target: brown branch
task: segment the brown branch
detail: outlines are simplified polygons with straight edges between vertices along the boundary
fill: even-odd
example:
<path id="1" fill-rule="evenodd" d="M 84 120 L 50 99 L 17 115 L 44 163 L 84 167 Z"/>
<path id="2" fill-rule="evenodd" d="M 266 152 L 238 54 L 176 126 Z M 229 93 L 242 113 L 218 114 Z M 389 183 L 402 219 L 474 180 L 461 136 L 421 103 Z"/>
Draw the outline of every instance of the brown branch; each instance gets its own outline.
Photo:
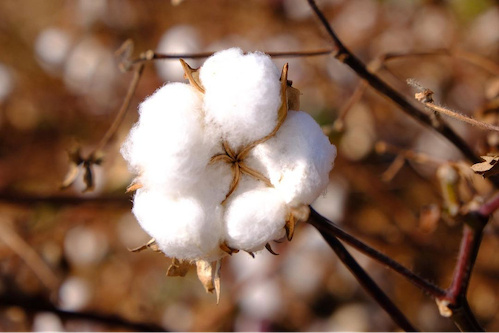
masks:
<path id="1" fill-rule="evenodd" d="M 313 220 L 309 221 L 321 234 L 342 262 L 354 276 L 366 292 L 370 294 L 375 300 L 387 313 L 399 327 L 408 332 L 413 332 L 417 331 L 397 307 L 370 277 L 365 271 L 350 254 L 337 238 L 329 233 L 327 228 Z"/>
<path id="2" fill-rule="evenodd" d="M 311 207 L 310 208 L 310 217 L 309 222 L 317 228 L 320 228 L 331 235 L 340 239 L 364 254 L 377 261 L 408 279 L 412 283 L 429 295 L 435 298 L 440 298 L 446 295 L 445 291 L 422 278 L 389 257 L 379 252 L 342 230 L 333 223 L 320 214 Z"/>
<path id="3" fill-rule="evenodd" d="M 190 59 L 204 59 L 212 56 L 215 52 L 190 53 L 182 54 L 166 54 L 156 53 L 150 50 L 145 53 L 150 57 L 140 57 L 131 61 L 130 64 L 139 64 L 151 61 L 152 60 L 167 60 Z M 304 57 L 321 56 L 330 54 L 334 51 L 330 49 L 319 49 L 321 50 L 303 51 L 275 52 L 263 52 L 273 58 L 281 58 Z"/>
<path id="4" fill-rule="evenodd" d="M 29 313 L 50 312 L 55 314 L 64 320 L 88 320 L 102 323 L 108 325 L 123 328 L 130 330 L 150 332 L 167 332 L 166 328 L 150 323 L 144 323 L 134 322 L 116 315 L 111 315 L 87 311 L 77 312 L 79 311 L 68 311 L 60 309 L 42 296 L 40 295 L 28 295 L 17 291 L 13 291 L 14 287 L 10 286 L 4 290 L 4 292 L 0 294 L 0 307 L 18 307 Z"/>
<path id="5" fill-rule="evenodd" d="M 457 135 L 449 126 L 442 122 L 436 124 L 431 117 L 417 108 L 404 97 L 382 80 L 376 75 L 368 71 L 365 65 L 351 52 L 345 47 L 332 28 L 324 15 L 317 6 L 314 0 L 307 0 L 310 6 L 328 33 L 331 38 L 336 50 L 334 54 L 337 59 L 348 66 L 353 70 L 363 79 L 367 81 L 369 85 L 383 95 L 391 100 L 401 108 L 401 110 L 411 117 L 432 128 L 442 135 L 455 145 L 462 153 L 466 158 L 475 163 L 480 162 L 479 158 L 462 138 Z"/>
<path id="6" fill-rule="evenodd" d="M 499 65 L 488 59 L 477 54 L 472 53 L 458 50 L 440 49 L 436 50 L 422 52 L 404 53 L 387 53 L 378 57 L 377 63 L 381 65 L 389 61 L 394 60 L 412 57 L 425 57 L 446 56 L 458 59 L 473 65 L 477 67 L 487 71 L 497 76 L 499 75 Z"/>
<path id="7" fill-rule="evenodd" d="M 483 215 L 479 212 L 487 209 L 479 209 L 469 213 L 466 217 L 466 223 L 463 228 L 463 236 L 461 242 L 459 253 L 454 272 L 452 283 L 446 291 L 446 295 L 438 299 L 437 304 L 439 304 L 441 312 L 444 316 L 450 316 L 458 328 L 463 331 L 483 331 L 472 312 L 467 302 L 466 296 L 471 275 L 479 250 L 483 234 L 483 230 L 489 219 L 490 215 Z M 484 207 L 490 207 L 490 205 L 485 204 Z M 495 203 L 496 198 L 492 199 Z"/>
<path id="8" fill-rule="evenodd" d="M 0 202 L 14 204 L 24 206 L 31 206 L 35 204 L 44 204 L 48 203 L 52 205 L 60 206 L 88 204 L 114 205 L 131 207 L 130 197 L 126 195 L 101 195 L 96 197 L 90 196 L 80 196 L 58 195 L 44 195 L 25 193 L 18 193 L 11 191 L 6 191 L 4 192 L 0 192 Z"/>
<path id="9" fill-rule="evenodd" d="M 468 116 L 449 109 L 445 107 L 437 105 L 438 104 L 428 102 L 424 102 L 425 107 L 429 108 L 429 109 L 446 115 L 455 119 L 469 124 L 488 131 L 492 131 L 499 132 L 499 126 L 492 125 L 472 118 Z"/>

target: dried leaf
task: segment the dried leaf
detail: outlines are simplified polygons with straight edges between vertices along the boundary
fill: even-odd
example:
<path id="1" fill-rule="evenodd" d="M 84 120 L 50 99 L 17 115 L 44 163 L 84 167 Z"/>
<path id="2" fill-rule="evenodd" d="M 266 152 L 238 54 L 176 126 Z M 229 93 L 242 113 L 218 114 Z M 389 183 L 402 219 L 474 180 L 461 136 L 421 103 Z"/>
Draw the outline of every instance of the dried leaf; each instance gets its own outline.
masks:
<path id="1" fill-rule="evenodd" d="M 272 254 L 278 256 L 276 255 L 280 255 L 278 253 L 274 252 L 270 244 L 268 242 L 265 246 L 266 249 Z"/>
<path id="2" fill-rule="evenodd" d="M 179 59 L 181 63 L 185 73 L 185 77 L 188 79 L 190 84 L 197 89 L 202 93 L 206 92 L 199 78 L 199 69 L 194 69 L 187 64 L 183 59 Z"/>
<path id="3" fill-rule="evenodd" d="M 483 162 L 474 164 L 471 167 L 474 172 L 483 176 L 484 177 L 489 177 L 495 175 L 499 173 L 499 164 L 497 163 L 499 160 L 499 156 L 481 156 L 481 158 L 485 161 Z"/>
<path id="4" fill-rule="evenodd" d="M 152 238 L 149 242 L 143 245 L 133 249 L 129 249 L 129 251 L 134 252 L 140 252 L 146 249 L 150 249 L 155 252 L 161 252 L 161 251 L 154 238 Z"/>
<path id="5" fill-rule="evenodd" d="M 134 180 L 127 188 L 125 192 L 126 193 L 134 192 L 139 189 L 143 187 L 143 185 L 136 179 L 134 179 Z"/>
<path id="6" fill-rule="evenodd" d="M 220 259 L 216 261 L 215 272 L 213 280 L 217 300 L 217 304 L 219 304 L 220 299 L 221 287 L 221 280 L 220 276 L 221 264 L 221 259 Z"/>
<path id="7" fill-rule="evenodd" d="M 214 279 L 214 275 L 217 273 L 213 270 L 212 263 L 209 262 L 205 260 L 197 260 L 196 262 L 197 272 L 198 278 L 204 287 L 206 291 L 211 293 L 215 290 Z"/>
<path id="8" fill-rule="evenodd" d="M 284 121 L 287 115 L 288 109 L 289 111 L 288 104 L 288 100 L 287 96 L 288 88 L 288 82 L 287 78 L 288 74 L 288 64 L 286 63 L 283 67 L 281 74 L 280 80 L 281 84 L 281 105 L 278 111 L 278 123 L 277 128 L 279 128 Z M 277 132 L 277 130 L 274 131 Z"/>
<path id="9" fill-rule="evenodd" d="M 288 241 L 291 241 L 293 237 L 294 233 L 295 225 L 296 224 L 294 216 L 291 213 L 289 217 L 287 220 L 286 220 L 284 228 L 285 228 L 286 234 Z"/>
<path id="10" fill-rule="evenodd" d="M 131 60 L 131 56 L 133 52 L 134 47 L 134 43 L 131 39 L 127 39 L 115 52 L 115 56 L 119 59 L 119 67 L 120 71 L 124 72 L 129 71 L 133 64 Z"/>
<path id="11" fill-rule="evenodd" d="M 61 189 L 63 189 L 67 188 L 73 184 L 77 178 L 79 174 L 80 170 L 80 166 L 74 162 L 70 162 L 69 169 L 61 185 Z"/>
<path id="12" fill-rule="evenodd" d="M 169 276 L 173 276 L 184 277 L 187 273 L 190 267 L 191 266 L 189 262 L 172 258 L 172 263 L 168 269 L 166 275 Z"/>
<path id="13" fill-rule="evenodd" d="M 219 245 L 220 249 L 225 252 L 232 256 L 233 253 L 237 253 L 240 251 L 237 249 L 235 249 L 228 246 L 225 242 Z"/>

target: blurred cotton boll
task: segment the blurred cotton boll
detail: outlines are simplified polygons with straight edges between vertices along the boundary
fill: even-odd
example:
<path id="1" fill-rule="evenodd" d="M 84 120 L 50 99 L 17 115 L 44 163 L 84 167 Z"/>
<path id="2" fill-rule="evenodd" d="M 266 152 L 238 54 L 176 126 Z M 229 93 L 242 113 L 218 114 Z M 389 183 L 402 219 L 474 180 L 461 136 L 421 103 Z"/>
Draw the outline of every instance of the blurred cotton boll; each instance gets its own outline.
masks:
<path id="1" fill-rule="evenodd" d="M 60 318 L 56 314 L 48 312 L 42 312 L 36 314 L 33 319 L 32 331 L 37 332 L 60 332 L 65 331 L 63 324 Z"/>
<path id="2" fill-rule="evenodd" d="M 57 28 L 46 28 L 38 36 L 35 42 L 35 49 L 36 57 L 44 68 L 49 72 L 53 72 L 62 66 L 66 59 L 71 46 L 71 38 L 68 33 L 61 29 Z"/>
<path id="3" fill-rule="evenodd" d="M 271 254 L 265 251 L 263 251 L 256 254 L 255 259 L 249 255 L 243 255 L 233 256 L 229 262 L 230 267 L 232 274 L 234 274 L 236 282 L 241 282 L 246 281 L 263 279 L 275 269 L 275 257 Z"/>
<path id="4" fill-rule="evenodd" d="M 108 244 L 106 238 L 96 231 L 84 226 L 78 226 L 68 231 L 66 235 L 64 243 L 64 251 L 69 261 L 75 265 L 82 265 L 95 264 L 99 262 L 107 252 Z"/>
<path id="5" fill-rule="evenodd" d="M 12 76 L 8 67 L 0 63 L 0 103 L 1 103 L 6 99 L 13 89 L 13 85 L 14 87 Z"/>
<path id="6" fill-rule="evenodd" d="M 297 0 L 283 0 L 283 6 L 286 16 L 294 20 L 304 20 L 313 15 L 313 13 L 309 5 L 305 1 Z"/>
<path id="7" fill-rule="evenodd" d="M 365 39 L 371 35 L 378 20 L 378 3 L 370 0 L 352 0 L 346 1 L 341 11 L 333 20 L 332 25 L 335 29 L 338 36 L 344 36 L 344 39 L 347 40 L 349 45 L 360 43 Z"/>
<path id="8" fill-rule="evenodd" d="M 173 54 L 178 54 L 195 53 L 200 52 L 201 48 L 200 38 L 197 32 L 193 27 L 186 25 L 177 25 L 165 32 L 161 38 L 156 49 L 156 53 Z M 161 60 L 155 62 L 158 75 L 165 81 L 184 81 L 184 71 L 178 60 Z M 198 62 L 196 61 L 188 61 L 192 67 L 198 67 Z"/>
<path id="9" fill-rule="evenodd" d="M 374 142 L 376 138 L 376 134 L 374 126 L 374 120 L 369 107 L 364 104 L 358 103 L 349 111 L 345 119 L 345 124 L 346 130 L 340 144 L 339 149 L 344 156 L 349 159 L 355 161 L 361 160 L 370 153 L 374 145 Z"/>
<path id="10" fill-rule="evenodd" d="M 368 311 L 366 307 L 359 303 L 354 303 L 345 305 L 335 311 L 329 320 L 327 327 L 325 327 L 325 330 L 330 331 L 340 332 L 345 331 L 368 331 L 370 326 L 369 315 Z"/>
<path id="11" fill-rule="evenodd" d="M 495 56 L 499 50 L 499 7 L 495 6 L 490 9 L 475 19 L 468 31 L 467 42 L 471 47 L 473 49 L 477 48 L 477 52 L 483 53 L 489 56 Z"/>
<path id="12" fill-rule="evenodd" d="M 137 223 L 132 213 L 130 212 L 123 215 L 120 219 L 117 226 L 117 233 L 120 240 L 122 244 L 128 248 L 132 249 L 138 246 L 138 245 L 146 243 L 150 238 Z"/>
<path id="13" fill-rule="evenodd" d="M 96 20 L 104 18 L 106 14 L 108 7 L 108 0 L 79 0 L 77 3 L 77 12 L 80 24 L 84 26 L 89 26 L 93 24 Z"/>
<path id="14" fill-rule="evenodd" d="M 435 6 L 432 7 L 428 6 L 422 8 L 415 16 L 412 29 L 420 46 L 430 48 L 441 48 L 448 47 L 452 45 L 455 29 L 454 25 L 449 14 L 440 8 Z"/>
<path id="15" fill-rule="evenodd" d="M 299 51 L 303 49 L 302 42 L 291 34 L 280 34 L 264 40 L 263 45 L 263 49 L 267 51 L 277 51 L 281 52 L 286 51 Z M 272 59 L 278 68 L 282 68 L 287 62 L 289 65 L 290 71 L 288 79 L 294 82 L 294 86 L 299 86 L 298 82 L 303 80 L 307 73 L 304 59 L 299 57 L 289 57 L 285 58 L 278 58 Z"/>
<path id="16" fill-rule="evenodd" d="M 247 283 L 240 295 L 240 299 L 239 303 L 244 314 L 258 320 L 274 318 L 279 312 L 283 305 L 282 302 L 283 297 L 280 289 L 280 285 L 277 280 L 269 278 L 265 280 L 253 281 L 251 283 Z"/>
<path id="17" fill-rule="evenodd" d="M 165 311 L 162 320 L 163 324 L 171 330 L 178 331 L 190 331 L 193 323 L 193 314 L 190 305 L 181 303 L 175 303 L 168 306 Z"/>
<path id="18" fill-rule="evenodd" d="M 60 307 L 65 310 L 70 311 L 74 311 L 83 309 L 87 305 L 90 300 L 91 289 L 87 282 L 83 279 L 76 277 L 70 277 L 64 281 L 59 290 Z"/>
<path id="19" fill-rule="evenodd" d="M 64 68 L 64 80 L 67 87 L 76 94 L 87 95 L 89 99 L 101 106 L 109 105 L 109 101 L 114 95 L 113 85 L 118 73 L 118 69 L 113 55 L 111 51 L 103 47 L 96 39 L 88 38 L 80 42 L 71 50 Z"/>

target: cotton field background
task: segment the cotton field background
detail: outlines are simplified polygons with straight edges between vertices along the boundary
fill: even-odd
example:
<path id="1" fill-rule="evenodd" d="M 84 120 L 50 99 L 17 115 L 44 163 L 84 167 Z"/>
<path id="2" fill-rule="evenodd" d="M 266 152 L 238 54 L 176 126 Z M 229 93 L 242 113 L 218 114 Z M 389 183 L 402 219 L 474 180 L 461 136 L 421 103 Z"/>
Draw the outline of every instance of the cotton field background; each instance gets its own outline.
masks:
<path id="1" fill-rule="evenodd" d="M 220 304 L 214 295 L 206 293 L 193 267 L 185 277 L 166 277 L 171 260 L 153 251 L 129 252 L 150 240 L 131 212 L 132 193 L 124 193 L 134 178 L 119 151 L 137 117 L 138 104 L 166 82 L 187 82 L 178 59 L 147 62 L 126 115 L 112 139 L 102 148 L 102 163 L 93 166 L 93 190 L 87 191 L 81 174 L 70 187 L 60 190 L 71 164 L 67 154 L 79 146 L 83 155 L 92 152 L 110 127 L 128 91 L 133 72 L 121 72 L 115 52 L 128 38 L 134 42 L 133 59 L 149 49 L 158 53 L 193 55 L 237 47 L 245 51 L 296 52 L 332 49 L 331 40 L 305 0 L 139 0 L 4 1 L 0 1 L 0 325 L 2 331 L 355 331 L 395 331 L 400 329 L 346 269 L 316 229 L 307 223 L 298 224 L 291 242 L 271 243 L 276 256 L 264 250 L 253 256 L 242 251 L 222 260 Z M 273 58 L 278 69 L 289 63 L 288 79 L 301 93 L 301 108 L 316 120 L 339 151 L 326 189 L 311 207 L 359 239 L 382 252 L 443 289 L 449 287 L 458 254 L 464 222 L 456 212 L 476 197 L 486 202 L 495 192 L 492 183 L 471 171 L 469 162 L 446 139 L 407 116 L 394 104 L 363 83 L 351 68 L 329 55 Z M 412 102 L 417 89 L 406 84 L 408 78 L 433 91 L 435 102 L 489 124 L 498 122 L 499 4 L 492 0 L 325 0 L 316 2 L 343 43 L 374 72 Z M 456 331 L 453 321 L 441 316 L 435 301 L 402 277 L 355 250 L 347 248 L 415 327 L 428 331 Z M 469 304 L 479 323 L 488 331 L 499 331 L 499 220 L 492 218 L 486 226 L 467 294 Z M 498 133 L 441 116 L 478 156 L 498 153 Z M 458 200 L 447 197 L 444 184 L 449 181 L 448 166 L 469 181 L 459 185 L 462 195 Z M 193 67 L 202 66 L 204 59 L 185 59 Z M 411 55 L 389 58 L 387 54 Z"/>

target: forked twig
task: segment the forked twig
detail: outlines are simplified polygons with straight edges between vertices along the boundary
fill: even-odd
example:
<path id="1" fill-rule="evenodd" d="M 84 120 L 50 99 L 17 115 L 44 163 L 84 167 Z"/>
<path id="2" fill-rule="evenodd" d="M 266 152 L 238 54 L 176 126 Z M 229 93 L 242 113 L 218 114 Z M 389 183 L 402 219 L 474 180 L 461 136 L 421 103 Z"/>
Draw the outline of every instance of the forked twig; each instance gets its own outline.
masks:
<path id="1" fill-rule="evenodd" d="M 430 112 L 432 111 L 440 114 L 444 114 L 455 119 L 469 124 L 485 130 L 499 132 L 499 126 L 492 125 L 472 118 L 468 116 L 452 110 L 446 107 L 441 106 L 436 104 L 433 98 L 434 92 L 431 90 L 422 86 L 420 83 L 413 79 L 408 79 L 407 84 L 419 91 L 415 95 L 415 99 L 422 103 Z"/>
<path id="2" fill-rule="evenodd" d="M 347 65 L 359 75 L 362 79 L 366 80 L 369 85 L 380 93 L 399 105 L 401 110 L 413 118 L 432 128 L 445 137 L 457 147 L 467 159 L 475 163 L 480 162 L 480 160 L 466 142 L 453 131 L 449 126 L 442 122 L 436 124 L 432 118 L 417 108 L 404 97 L 382 80 L 376 75 L 367 70 L 366 66 L 351 52 L 345 47 L 332 28 L 323 13 L 317 6 L 314 0 L 307 0 L 310 6 L 331 38 L 336 50 L 334 54 L 337 59 Z"/>
<path id="3" fill-rule="evenodd" d="M 386 312 L 399 327 L 406 331 L 411 332 L 417 331 L 403 314 L 397 307 L 370 277 L 351 255 L 336 237 L 330 233 L 328 227 L 320 223 L 320 220 L 312 218 L 309 221 L 320 233 L 337 255 L 342 262 L 350 271 L 361 285 L 365 291 L 369 293 Z M 311 209 L 311 212 L 317 213 Z"/>
<path id="4" fill-rule="evenodd" d="M 430 282 L 422 278 L 389 257 L 374 249 L 342 230 L 331 221 L 325 218 L 311 207 L 310 208 L 310 216 L 309 223 L 329 234 L 345 242 L 357 250 L 375 260 L 395 271 L 407 279 L 416 286 L 429 295 L 435 298 L 443 297 L 446 295 L 445 291 L 436 286 Z"/>

